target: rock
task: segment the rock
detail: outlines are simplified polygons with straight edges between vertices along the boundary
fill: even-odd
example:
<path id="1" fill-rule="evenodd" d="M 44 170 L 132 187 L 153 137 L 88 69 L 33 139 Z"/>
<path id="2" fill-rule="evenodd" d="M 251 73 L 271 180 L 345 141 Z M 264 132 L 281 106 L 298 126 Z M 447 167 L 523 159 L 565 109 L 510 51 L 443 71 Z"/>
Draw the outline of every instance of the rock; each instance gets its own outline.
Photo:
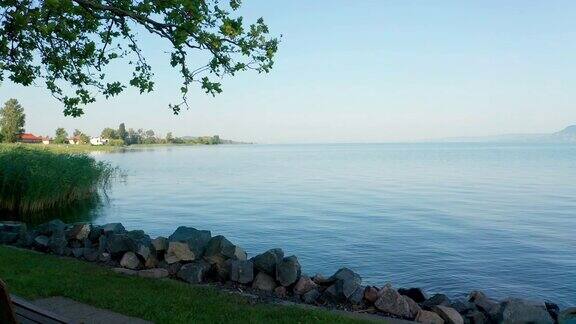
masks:
<path id="1" fill-rule="evenodd" d="M 279 286 L 274 289 L 274 294 L 275 292 L 276 297 L 281 298 L 285 298 L 287 294 L 287 289 L 283 286 Z"/>
<path id="2" fill-rule="evenodd" d="M 447 306 L 437 305 L 438 306 L 433 306 L 433 311 L 439 315 L 444 321 L 447 324 L 464 324 L 464 321 L 462 317 L 456 310 L 452 308 Z"/>
<path id="3" fill-rule="evenodd" d="M 396 291 L 391 285 L 387 284 L 380 291 L 379 297 L 374 304 L 376 308 L 386 313 L 405 318 L 409 318 L 411 315 L 411 311 L 410 306 L 405 298 Z"/>
<path id="4" fill-rule="evenodd" d="M 156 256 L 154 255 L 152 255 L 144 261 L 144 267 L 148 269 L 156 268 L 158 266 L 159 262 Z"/>
<path id="5" fill-rule="evenodd" d="M 168 246 L 169 242 L 167 238 L 163 237 L 158 237 L 154 239 L 151 242 L 154 247 L 155 251 L 159 254 L 161 254 L 165 253 L 168 248 Z"/>
<path id="6" fill-rule="evenodd" d="M 555 322 L 559 319 L 558 318 L 560 311 L 559 307 L 557 304 L 547 301 L 545 302 L 545 306 L 548 312 Z"/>
<path id="7" fill-rule="evenodd" d="M 110 223 L 102 226 L 102 230 L 103 234 L 121 234 L 126 232 L 126 230 L 122 224 L 120 223 Z"/>
<path id="8" fill-rule="evenodd" d="M 399 293 L 410 298 L 417 303 L 421 303 L 425 301 L 427 298 L 426 294 L 419 288 L 412 288 L 404 289 L 406 288 L 402 288 L 398 289 L 398 293 Z"/>
<path id="9" fill-rule="evenodd" d="M 240 282 L 238 283 L 246 284 L 252 282 L 254 277 L 253 270 L 253 265 L 252 261 L 246 260 L 231 260 L 230 267 L 230 279 L 235 282 Z"/>
<path id="10" fill-rule="evenodd" d="M 313 280 L 306 276 L 301 276 L 296 283 L 293 289 L 294 293 L 297 295 L 302 295 L 308 292 L 309 291 L 317 288 L 317 285 Z"/>
<path id="11" fill-rule="evenodd" d="M 188 244 L 190 249 L 194 254 L 196 259 L 200 258 L 203 254 L 205 250 L 207 245 L 211 238 L 211 232 L 206 230 L 198 230 L 191 227 L 179 226 L 173 234 L 169 236 L 168 240 L 172 242 L 184 242 Z"/>
<path id="12" fill-rule="evenodd" d="M 72 253 L 75 258 L 81 258 L 83 256 L 84 252 L 84 248 L 80 247 L 76 248 L 74 248 L 72 249 Z"/>
<path id="13" fill-rule="evenodd" d="M 138 271 L 137 275 L 141 277 L 158 279 L 161 278 L 165 278 L 169 276 L 169 274 L 168 270 L 160 268 L 155 268 L 151 269 L 147 269 Z"/>
<path id="14" fill-rule="evenodd" d="M 247 260 L 247 255 L 245 251 L 239 247 L 233 244 L 222 235 L 217 235 L 219 236 L 212 237 L 208 243 L 204 255 L 205 259 L 211 264 L 221 264 L 228 259 L 239 260 Z"/>
<path id="15" fill-rule="evenodd" d="M 351 270 L 347 268 L 340 268 L 331 278 L 336 284 L 343 295 L 344 298 L 347 299 L 360 288 L 362 281 L 360 275 Z"/>
<path id="16" fill-rule="evenodd" d="M 168 264 L 167 262 L 163 261 L 161 262 L 160 262 L 158 266 L 167 270 L 169 274 L 169 276 L 176 276 L 182 265 L 183 264 L 177 263 Z"/>
<path id="17" fill-rule="evenodd" d="M 421 309 L 419 305 L 414 300 L 407 296 L 403 295 L 402 295 L 405 300 L 409 306 L 409 310 L 410 314 L 408 317 L 411 319 L 414 319 L 417 315 L 418 313 Z"/>
<path id="18" fill-rule="evenodd" d="M 140 266 L 140 261 L 135 253 L 131 251 L 129 251 L 125 253 L 121 259 L 120 264 L 122 267 L 134 270 L 139 268 Z"/>
<path id="19" fill-rule="evenodd" d="M 368 302 L 372 304 L 379 298 L 379 291 L 376 287 L 372 286 L 367 286 L 364 291 L 364 299 Z"/>
<path id="20" fill-rule="evenodd" d="M 134 247 L 134 243 L 132 239 L 126 234 L 113 234 L 115 233 L 109 235 L 105 238 L 105 242 L 106 246 L 105 250 L 110 253 L 114 257 L 118 257 L 129 251 L 132 251 Z"/>
<path id="21" fill-rule="evenodd" d="M 129 269 L 123 268 L 113 268 L 112 271 L 119 274 L 128 275 L 136 275 L 137 273 L 137 271 Z"/>
<path id="22" fill-rule="evenodd" d="M 266 291 L 273 291 L 276 287 L 277 286 L 274 278 L 264 272 L 259 272 L 254 279 L 253 283 L 252 284 L 252 288 L 261 290 Z"/>
<path id="23" fill-rule="evenodd" d="M 301 272 L 301 267 L 296 256 L 285 257 L 277 266 L 276 271 L 276 280 L 283 286 L 288 286 L 296 282 L 300 276 Z"/>
<path id="24" fill-rule="evenodd" d="M 442 294 L 436 294 L 426 300 L 422 303 L 422 307 L 425 309 L 430 310 L 435 306 L 448 306 L 451 304 L 450 300 L 446 295 Z"/>
<path id="25" fill-rule="evenodd" d="M 201 283 L 204 279 L 206 273 L 209 269 L 210 265 L 206 262 L 202 260 L 198 260 L 191 263 L 184 264 L 178 271 L 177 276 L 181 279 L 189 283 L 196 284 Z"/>
<path id="26" fill-rule="evenodd" d="M 12 221 L 4 221 L 0 223 L 0 244 L 13 244 L 17 243 L 20 239 L 22 241 L 21 245 L 26 245 L 27 233 L 27 227 L 25 223 Z"/>
<path id="27" fill-rule="evenodd" d="M 106 252 L 102 252 L 98 251 L 99 255 L 98 260 L 100 262 L 107 263 L 111 261 L 111 256 L 110 254 Z"/>
<path id="28" fill-rule="evenodd" d="M 18 233 L 15 233 L 0 231 L 0 244 L 13 244 L 17 242 L 18 241 L 19 235 Z"/>
<path id="29" fill-rule="evenodd" d="M 360 305 L 363 303 L 363 299 L 365 287 L 359 287 L 352 295 L 348 297 L 348 300 L 351 304 L 356 305 Z"/>
<path id="30" fill-rule="evenodd" d="M 275 249 L 271 249 L 263 253 L 258 255 L 253 258 L 254 266 L 258 271 L 264 272 L 270 275 L 274 276 L 276 273 L 276 266 L 284 257 L 284 253 L 282 249 L 276 248 Z"/>
<path id="31" fill-rule="evenodd" d="M 43 235 L 38 235 L 40 236 L 36 236 L 34 240 L 34 246 L 42 250 L 46 250 L 48 247 L 49 242 L 49 238 L 47 236 Z"/>
<path id="32" fill-rule="evenodd" d="M 58 255 L 64 255 L 68 242 L 63 232 L 55 232 L 49 239 L 48 246 L 49 250 Z"/>
<path id="33" fill-rule="evenodd" d="M 453 308 L 462 314 L 476 309 L 476 305 L 472 303 L 467 301 L 457 300 L 451 302 L 450 307 Z"/>
<path id="34" fill-rule="evenodd" d="M 312 279 L 317 285 L 324 286 L 328 286 L 333 284 L 334 282 L 334 280 L 330 278 L 326 278 L 321 274 L 317 274 L 313 276 Z"/>
<path id="35" fill-rule="evenodd" d="M 488 315 L 492 318 L 497 318 L 500 307 L 499 303 L 496 302 L 487 297 L 483 292 L 479 291 L 474 291 L 469 294 L 468 301 L 473 304 L 479 309 L 483 312 Z"/>
<path id="36" fill-rule="evenodd" d="M 46 236 L 50 236 L 57 233 L 64 233 L 66 225 L 65 223 L 58 219 L 55 219 L 43 224 L 42 224 L 37 227 L 37 231 L 42 235 Z"/>
<path id="37" fill-rule="evenodd" d="M 464 319 L 465 323 L 470 324 L 481 324 L 490 323 L 490 322 L 487 316 L 482 312 L 478 310 L 470 310 L 472 311 L 467 311 L 464 316 Z"/>
<path id="38" fill-rule="evenodd" d="M 90 262 L 94 262 L 98 261 L 100 255 L 98 251 L 98 250 L 91 248 L 84 248 L 83 251 L 83 256 L 86 260 Z"/>
<path id="39" fill-rule="evenodd" d="M 188 244 L 183 242 L 170 242 L 165 256 L 165 259 L 168 264 L 183 261 L 191 261 L 195 259 L 195 255 L 190 249 Z"/>
<path id="40" fill-rule="evenodd" d="M 315 288 L 311 290 L 302 295 L 301 297 L 304 302 L 308 304 L 312 304 L 316 302 L 316 301 L 320 296 L 321 295 L 318 289 Z"/>
<path id="41" fill-rule="evenodd" d="M 500 323 L 508 324 L 517 323 L 552 324 L 554 321 L 546 309 L 544 305 L 536 304 L 519 299 L 512 298 L 502 302 L 498 319 Z"/>
<path id="42" fill-rule="evenodd" d="M 558 318 L 558 323 L 561 324 L 576 324 L 576 307 L 572 307 L 564 310 L 559 313 Z"/>
<path id="43" fill-rule="evenodd" d="M 433 312 L 424 310 L 420 310 L 417 315 L 415 319 L 416 322 L 427 324 L 444 324 L 444 320 L 437 314 Z"/>
<path id="44" fill-rule="evenodd" d="M 102 236 L 104 233 L 103 228 L 102 226 L 92 225 L 89 232 L 88 237 L 89 240 L 94 243 L 99 242 L 100 236 Z"/>
<path id="45" fill-rule="evenodd" d="M 332 285 L 325 289 L 321 295 L 323 301 L 331 302 L 332 303 L 338 303 L 343 302 L 346 300 L 343 296 L 341 286 L 338 285 L 334 283 Z"/>
<path id="46" fill-rule="evenodd" d="M 66 232 L 66 238 L 69 240 L 74 239 L 80 241 L 84 241 L 82 240 L 88 239 L 91 229 L 91 226 L 88 224 L 73 224 Z"/>

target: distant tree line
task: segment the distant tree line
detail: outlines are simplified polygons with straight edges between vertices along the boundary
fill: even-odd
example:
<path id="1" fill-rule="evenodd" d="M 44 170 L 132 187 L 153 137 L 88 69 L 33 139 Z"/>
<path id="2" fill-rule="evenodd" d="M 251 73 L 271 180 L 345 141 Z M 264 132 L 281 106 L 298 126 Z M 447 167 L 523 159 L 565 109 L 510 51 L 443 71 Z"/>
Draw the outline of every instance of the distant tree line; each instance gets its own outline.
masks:
<path id="1" fill-rule="evenodd" d="M 180 137 L 173 137 L 172 132 L 168 132 L 165 137 L 160 137 L 151 129 L 145 130 L 141 128 L 136 130 L 132 128 L 126 129 L 125 123 L 121 123 L 117 129 L 108 127 L 102 130 L 100 137 L 104 139 L 108 139 L 110 145 L 123 145 L 146 144 L 192 144 L 211 145 L 224 144 L 225 142 L 218 135 L 210 136 L 192 137 L 188 136 Z"/>

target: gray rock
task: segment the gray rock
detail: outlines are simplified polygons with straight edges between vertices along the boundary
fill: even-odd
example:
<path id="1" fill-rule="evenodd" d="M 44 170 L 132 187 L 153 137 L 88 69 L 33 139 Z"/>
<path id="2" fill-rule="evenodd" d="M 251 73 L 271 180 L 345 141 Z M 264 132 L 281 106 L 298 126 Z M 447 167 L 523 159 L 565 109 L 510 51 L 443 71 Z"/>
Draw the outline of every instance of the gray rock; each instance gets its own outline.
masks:
<path id="1" fill-rule="evenodd" d="M 168 237 L 169 241 L 180 242 L 184 242 L 188 243 L 190 250 L 195 254 L 196 258 L 200 258 L 203 254 L 205 250 L 207 245 L 211 238 L 211 232 L 206 230 L 198 230 L 191 227 L 179 226 L 173 234 Z"/>
<path id="2" fill-rule="evenodd" d="M 121 234 L 126 232 L 126 230 L 122 224 L 120 223 L 110 223 L 102 226 L 102 230 L 103 234 Z"/>
<path id="3" fill-rule="evenodd" d="M 487 316 L 482 312 L 478 310 L 470 310 L 464 313 L 464 322 L 468 324 L 486 324 L 491 322 Z"/>
<path id="4" fill-rule="evenodd" d="M 558 318 L 558 323 L 561 324 L 576 324 L 576 307 L 572 307 L 564 310 L 559 313 Z"/>
<path id="5" fill-rule="evenodd" d="M 499 317 L 499 322 L 504 324 L 521 323 L 546 324 L 552 324 L 554 321 L 543 305 L 533 303 L 519 299 L 512 298 L 502 302 Z"/>
<path id="6" fill-rule="evenodd" d="M 34 240 L 34 246 L 42 250 L 46 250 L 48 248 L 49 242 L 49 237 L 48 237 L 44 235 L 38 235 L 40 236 L 36 236 Z"/>
<path id="7" fill-rule="evenodd" d="M 127 251 L 123 256 L 120 261 L 120 264 L 122 267 L 134 270 L 139 268 L 140 266 L 140 261 L 135 253 L 131 251 Z"/>
<path id="8" fill-rule="evenodd" d="M 263 272 L 259 272 L 254 279 L 253 283 L 252 284 L 252 288 L 261 290 L 266 291 L 273 291 L 276 287 L 277 286 L 274 278 L 267 274 Z"/>
<path id="9" fill-rule="evenodd" d="M 157 253 L 161 254 L 165 253 L 168 248 L 168 246 L 169 242 L 167 238 L 163 237 L 160 236 L 152 240 L 152 244 Z"/>
<path id="10" fill-rule="evenodd" d="M 425 309 L 430 310 L 435 306 L 449 306 L 451 303 L 450 299 L 445 295 L 443 294 L 436 294 L 426 300 L 422 303 L 422 307 Z"/>
<path id="11" fill-rule="evenodd" d="M 0 244 L 13 244 L 17 243 L 17 241 L 21 240 L 21 245 L 25 245 L 27 236 L 27 227 L 25 223 L 12 221 L 4 221 L 0 223 Z"/>
<path id="12" fill-rule="evenodd" d="M 548 312 L 555 322 L 557 322 L 560 311 L 559 307 L 557 304 L 547 301 L 544 303 Z"/>
<path id="13" fill-rule="evenodd" d="M 231 260 L 230 265 L 230 278 L 232 281 L 244 284 L 247 284 L 253 281 L 254 277 L 253 268 L 253 262 L 248 260 Z"/>
<path id="14" fill-rule="evenodd" d="M 357 289 L 356 290 L 352 295 L 348 297 L 348 300 L 351 304 L 356 305 L 360 305 L 363 303 L 363 299 L 365 287 L 362 287 L 362 286 Z"/>
<path id="15" fill-rule="evenodd" d="M 296 256 L 285 257 L 277 266 L 276 269 L 276 280 L 283 286 L 288 286 L 294 283 L 299 279 L 301 272 L 301 267 Z"/>
<path id="16" fill-rule="evenodd" d="M 372 304 L 379 298 L 379 289 L 373 286 L 367 286 L 364 291 L 364 299 L 368 302 Z"/>
<path id="17" fill-rule="evenodd" d="M 74 239 L 80 241 L 84 241 L 82 240 L 88 239 L 91 229 L 91 226 L 88 224 L 74 224 L 67 230 L 66 231 L 66 238 L 69 240 Z"/>
<path id="18" fill-rule="evenodd" d="M 374 304 L 376 308 L 386 313 L 405 318 L 410 318 L 411 314 L 410 306 L 405 298 L 396 291 L 391 285 L 388 284 L 380 290 L 380 295 Z"/>
<path id="19" fill-rule="evenodd" d="M 247 260 L 247 255 L 245 251 L 241 248 L 233 244 L 222 235 L 217 235 L 219 236 L 212 237 L 208 243 L 204 254 L 204 258 L 211 264 L 221 264 L 225 261 L 229 259 L 238 260 Z"/>
<path id="20" fill-rule="evenodd" d="M 427 324 L 444 324 L 444 320 L 437 314 L 433 312 L 424 310 L 420 310 L 417 315 L 415 319 L 415 321 L 420 323 Z"/>
<path id="21" fill-rule="evenodd" d="M 316 301 L 320 296 L 321 295 L 318 289 L 313 289 L 309 291 L 302 295 L 302 299 L 305 303 L 310 304 L 312 304 L 316 302 Z"/>
<path id="22" fill-rule="evenodd" d="M 210 265 L 206 262 L 202 260 L 198 260 L 191 263 L 184 264 L 178 271 L 177 276 L 181 279 L 189 283 L 196 284 L 201 283 L 204 279 L 206 273 L 209 269 Z"/>
<path id="23" fill-rule="evenodd" d="M 60 233 L 64 233 L 66 226 L 66 224 L 62 222 L 62 221 L 58 219 L 55 219 L 43 224 L 42 224 L 37 227 L 37 231 L 42 235 L 46 236 L 50 236 L 57 233 L 60 234 Z"/>
<path id="24" fill-rule="evenodd" d="M 479 291 L 474 291 L 469 294 L 468 301 L 476 306 L 480 310 L 492 318 L 497 318 L 500 308 L 500 304 L 492 300 L 486 296 L 483 292 Z"/>
<path id="25" fill-rule="evenodd" d="M 110 253 L 115 257 L 122 255 L 128 251 L 132 251 L 134 247 L 134 243 L 132 239 L 128 235 L 124 234 L 113 234 L 108 235 L 105 239 L 106 248 L 105 250 Z"/>
<path id="26" fill-rule="evenodd" d="M 421 309 L 419 305 L 414 300 L 407 296 L 403 295 L 403 297 L 408 304 L 409 306 L 410 313 L 409 317 L 410 319 L 414 319 L 417 315 L 418 313 Z"/>
<path id="27" fill-rule="evenodd" d="M 94 243 L 99 242 L 100 236 L 104 235 L 103 226 L 91 225 L 90 231 L 88 237 L 89 240 Z"/>
<path id="28" fill-rule="evenodd" d="M 263 253 L 258 255 L 253 258 L 254 266 L 258 271 L 264 272 L 270 275 L 274 276 L 276 272 L 276 267 L 279 262 L 284 258 L 284 254 L 283 250 L 279 248 L 274 248 L 276 249 L 271 249 Z"/>
<path id="29" fill-rule="evenodd" d="M 332 285 L 326 288 L 321 295 L 323 301 L 334 303 L 338 303 L 346 301 L 345 300 L 342 293 L 341 288 L 336 284 L 332 284 Z"/>
<path id="30" fill-rule="evenodd" d="M 151 269 L 147 269 L 138 271 L 137 275 L 141 277 L 157 279 L 169 277 L 169 273 L 168 270 L 160 268 L 155 268 Z"/>
<path id="31" fill-rule="evenodd" d="M 427 299 L 427 295 L 419 288 L 412 288 L 404 289 L 406 288 L 402 288 L 398 289 L 399 294 L 406 296 L 410 298 L 414 301 L 418 303 L 422 303 L 423 302 Z"/>
<path id="32" fill-rule="evenodd" d="M 285 298 L 287 295 L 287 291 L 286 287 L 282 286 L 279 286 L 274 289 L 274 294 L 279 298 Z"/>
<path id="33" fill-rule="evenodd" d="M 190 261 L 194 260 L 196 256 L 194 254 L 190 249 L 188 244 L 184 242 L 170 242 L 165 257 L 165 261 L 170 264 L 182 261 Z"/>
<path id="34" fill-rule="evenodd" d="M 296 283 L 293 289 L 295 295 L 302 295 L 313 289 L 316 289 L 318 285 L 310 278 L 306 276 L 301 276 Z"/>
<path id="35" fill-rule="evenodd" d="M 158 267 L 159 261 L 155 255 L 153 254 L 144 261 L 144 267 L 149 269 Z"/>
<path id="36" fill-rule="evenodd" d="M 13 244 L 17 242 L 19 238 L 19 234 L 17 233 L 8 232 L 0 231 L 0 244 Z"/>
<path id="37" fill-rule="evenodd" d="M 111 256 L 110 254 L 106 252 L 102 252 L 98 251 L 99 254 L 98 259 L 99 262 L 107 263 L 111 261 Z"/>
<path id="38" fill-rule="evenodd" d="M 72 248 L 72 253 L 75 258 L 81 258 L 84 254 L 84 248 L 80 247 L 76 248 Z"/>
<path id="39" fill-rule="evenodd" d="M 467 301 L 457 300 L 451 302 L 450 307 L 456 309 L 460 314 L 465 313 L 476 309 L 476 305 Z"/>
<path id="40" fill-rule="evenodd" d="M 100 256 L 98 250 L 91 248 L 84 248 L 83 251 L 83 256 L 86 260 L 90 262 L 97 262 Z"/>
<path id="41" fill-rule="evenodd" d="M 433 307 L 433 311 L 439 315 L 444 321 L 447 324 L 464 324 L 464 321 L 461 315 L 454 309 L 450 307 L 439 305 Z"/>
<path id="42" fill-rule="evenodd" d="M 49 239 L 48 246 L 49 250 L 58 255 L 64 255 L 68 242 L 63 232 L 55 232 Z"/>
<path id="43" fill-rule="evenodd" d="M 347 299 L 360 288 L 362 280 L 360 275 L 351 270 L 347 268 L 341 268 L 330 278 L 335 281 L 335 283 L 341 291 L 345 299 Z"/>

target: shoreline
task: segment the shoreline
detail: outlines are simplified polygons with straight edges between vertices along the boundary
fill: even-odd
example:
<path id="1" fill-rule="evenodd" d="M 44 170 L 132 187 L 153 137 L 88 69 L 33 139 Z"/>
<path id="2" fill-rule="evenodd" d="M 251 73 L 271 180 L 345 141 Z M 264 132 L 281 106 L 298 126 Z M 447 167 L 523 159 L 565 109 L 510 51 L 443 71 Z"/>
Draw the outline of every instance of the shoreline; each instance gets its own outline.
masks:
<path id="1" fill-rule="evenodd" d="M 220 285 L 254 293 L 263 298 L 275 298 L 333 309 L 366 313 L 428 323 L 437 323 L 441 321 L 449 323 L 479 322 L 488 323 L 533 321 L 541 323 L 564 323 L 562 319 L 576 320 L 576 308 L 561 309 L 552 302 L 540 303 L 514 298 L 509 298 L 499 301 L 490 298 L 480 291 L 472 291 L 465 300 L 451 300 L 448 296 L 441 294 L 428 295 L 418 287 L 396 289 L 389 283 L 379 287 L 363 285 L 360 275 L 346 267 L 327 277 L 320 275 L 308 276 L 302 273 L 297 256 L 285 256 L 281 248 L 272 249 L 248 259 L 248 253 L 221 235 L 212 236 L 210 231 L 181 226 L 169 237 L 151 238 L 141 230 L 127 231 L 119 222 L 100 226 L 85 223 L 65 224 L 57 219 L 29 231 L 25 224 L 17 222 L 0 222 L 0 243 L 9 244 L 57 255 L 70 256 L 88 261 L 101 263 L 123 274 L 161 278 L 169 277 L 193 284 L 205 284 Z"/>

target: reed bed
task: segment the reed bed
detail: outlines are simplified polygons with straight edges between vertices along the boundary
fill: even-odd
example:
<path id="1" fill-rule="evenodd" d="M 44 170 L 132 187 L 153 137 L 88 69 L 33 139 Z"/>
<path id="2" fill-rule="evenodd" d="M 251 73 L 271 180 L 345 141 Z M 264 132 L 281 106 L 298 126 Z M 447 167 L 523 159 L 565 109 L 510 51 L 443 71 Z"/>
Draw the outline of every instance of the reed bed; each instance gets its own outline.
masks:
<path id="1" fill-rule="evenodd" d="M 93 199 L 98 195 L 100 190 L 104 191 L 109 185 L 111 179 L 115 172 L 115 168 L 104 162 L 99 162 L 87 155 L 83 154 L 57 153 L 46 150 L 31 149 L 24 146 L 0 146 L 0 210 L 21 214 L 33 213 L 45 210 L 52 210 L 69 206 L 78 202 Z"/>

